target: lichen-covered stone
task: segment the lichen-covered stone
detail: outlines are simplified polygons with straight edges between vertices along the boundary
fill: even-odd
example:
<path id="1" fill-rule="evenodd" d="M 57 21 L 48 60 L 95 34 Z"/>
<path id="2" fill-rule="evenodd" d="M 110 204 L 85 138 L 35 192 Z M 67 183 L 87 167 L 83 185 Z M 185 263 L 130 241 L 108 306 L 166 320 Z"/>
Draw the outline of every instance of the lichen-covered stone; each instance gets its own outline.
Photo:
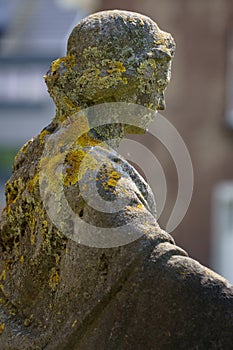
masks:
<path id="1" fill-rule="evenodd" d="M 15 158 L 12 175 L 6 185 L 6 206 L 3 212 L 0 225 L 0 348 L 4 350 L 17 349 L 75 349 L 87 350 L 110 349 L 231 349 L 233 342 L 233 289 L 226 280 L 188 257 L 186 252 L 176 246 L 172 237 L 160 228 L 156 221 L 155 203 L 150 188 L 133 167 L 117 154 L 115 147 L 126 132 L 140 132 L 140 128 L 119 124 L 102 125 L 90 130 L 87 121 L 80 118 L 76 121 L 71 118 L 84 108 L 106 102 L 123 102 L 136 103 L 154 109 L 162 109 L 164 105 L 164 91 L 170 78 L 170 68 L 175 46 L 171 35 L 162 31 L 151 19 L 141 15 L 124 11 L 107 11 L 87 17 L 75 27 L 68 41 L 67 56 L 54 61 L 45 77 L 48 89 L 56 105 L 56 114 L 52 122 L 37 136 L 24 145 Z M 144 235 L 130 244 L 115 248 L 94 248 L 78 244 L 58 230 L 49 217 L 40 194 L 40 166 L 47 166 L 47 174 L 52 178 L 63 159 L 64 165 L 61 177 L 67 200 L 75 213 L 95 227 L 114 227 L 128 222 L 134 217 L 134 229 Z M 104 154 L 107 163 L 101 168 L 96 179 L 98 191 L 105 201 L 113 201 L 117 196 L 127 200 L 128 205 L 123 210 L 111 214 L 99 212 L 87 205 L 80 194 L 79 183 L 84 176 L 97 168 Z M 59 135 L 61 126 L 67 123 L 84 131 L 83 135 L 75 141 L 67 153 L 64 145 L 57 142 L 51 150 L 51 161 L 47 165 L 44 156 L 44 147 L 49 137 Z M 53 194 L 57 187 L 56 176 L 47 187 L 48 201 L 53 199 Z M 60 207 L 58 214 L 65 218 L 64 208 Z M 85 161 L 81 172 L 80 165 L 85 156 Z M 69 230 L 72 236 L 72 222 Z M 113 135 L 116 143 L 111 143 Z"/>

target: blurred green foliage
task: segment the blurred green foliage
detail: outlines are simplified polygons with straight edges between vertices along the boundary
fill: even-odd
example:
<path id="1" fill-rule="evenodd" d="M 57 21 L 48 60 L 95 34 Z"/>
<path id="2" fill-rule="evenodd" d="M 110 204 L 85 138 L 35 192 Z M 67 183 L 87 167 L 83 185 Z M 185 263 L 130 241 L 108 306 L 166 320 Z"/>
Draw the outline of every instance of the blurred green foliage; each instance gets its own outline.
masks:
<path id="1" fill-rule="evenodd" d="M 18 151 L 18 149 L 14 147 L 6 147 L 0 146 L 0 178 L 3 182 L 5 179 L 5 181 L 10 177 L 12 169 L 14 158 L 16 154 Z"/>

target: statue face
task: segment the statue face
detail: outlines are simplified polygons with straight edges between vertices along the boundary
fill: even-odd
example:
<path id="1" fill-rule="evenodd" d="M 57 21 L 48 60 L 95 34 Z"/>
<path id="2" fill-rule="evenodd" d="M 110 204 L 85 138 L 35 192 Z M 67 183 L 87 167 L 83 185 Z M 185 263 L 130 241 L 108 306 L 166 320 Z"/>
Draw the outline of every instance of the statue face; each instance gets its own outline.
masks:
<path id="1" fill-rule="evenodd" d="M 165 98 L 164 94 L 167 86 L 170 80 L 171 74 L 171 60 L 166 60 L 154 61 L 154 70 L 150 76 L 144 75 L 139 86 L 139 92 L 142 88 L 144 93 L 136 92 L 137 96 L 136 100 L 134 102 L 156 111 L 157 110 L 165 110 Z M 140 128 L 135 126 L 129 125 L 125 126 L 125 133 L 132 134 L 144 134 L 147 128 L 154 118 L 154 114 L 152 113 L 145 117 L 145 120 L 143 120 L 144 127 Z M 145 71 L 148 71 L 148 65 L 147 67 Z"/>
<path id="2" fill-rule="evenodd" d="M 157 73 L 158 74 L 158 78 L 156 82 L 155 89 L 157 93 L 156 100 L 157 105 L 156 108 L 158 110 L 164 110 L 165 108 L 165 100 L 164 93 L 170 80 L 171 76 L 171 61 L 170 61 L 162 63 L 164 64 L 162 70 Z"/>

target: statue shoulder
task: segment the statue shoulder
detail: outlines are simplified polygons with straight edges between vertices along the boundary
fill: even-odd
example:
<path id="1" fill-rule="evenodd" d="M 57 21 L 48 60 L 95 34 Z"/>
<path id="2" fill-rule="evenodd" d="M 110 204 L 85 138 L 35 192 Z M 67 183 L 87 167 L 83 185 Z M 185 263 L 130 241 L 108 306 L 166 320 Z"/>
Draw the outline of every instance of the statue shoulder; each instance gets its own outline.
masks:
<path id="1" fill-rule="evenodd" d="M 128 202 L 143 206 L 147 210 L 155 217 L 156 215 L 156 208 L 153 193 L 150 187 L 134 167 L 118 153 L 110 147 L 97 146 L 91 147 L 76 147 L 67 154 L 64 166 L 65 173 L 64 182 L 65 186 L 79 184 L 79 189 L 85 197 L 93 196 L 94 192 L 100 198 L 105 201 L 123 200 L 122 204 Z"/>

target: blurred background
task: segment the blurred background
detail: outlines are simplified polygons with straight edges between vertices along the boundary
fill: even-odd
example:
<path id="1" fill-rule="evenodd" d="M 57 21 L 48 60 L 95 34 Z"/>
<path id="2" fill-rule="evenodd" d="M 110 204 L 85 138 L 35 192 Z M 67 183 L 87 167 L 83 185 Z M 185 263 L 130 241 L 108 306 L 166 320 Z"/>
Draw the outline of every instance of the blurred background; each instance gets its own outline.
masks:
<path id="1" fill-rule="evenodd" d="M 73 26 L 82 18 L 95 11 L 110 9 L 123 9 L 139 12 L 149 16 L 157 22 L 160 28 L 171 33 L 175 39 L 177 48 L 172 70 L 172 79 L 166 94 L 167 108 L 162 114 L 176 127 L 186 144 L 192 159 L 194 170 L 194 188 L 192 200 L 188 211 L 182 222 L 172 234 L 179 245 L 188 251 L 191 256 L 225 276 L 233 283 L 233 4 L 232 0 L 123 0 L 0 0 L 0 205 L 4 207 L 4 184 L 9 177 L 14 156 L 21 146 L 50 122 L 54 114 L 54 107 L 44 84 L 43 76 L 49 68 L 51 61 L 65 54 L 66 40 Z M 143 143 L 155 153 L 161 163 L 166 176 L 168 192 L 165 208 L 160 219 L 160 224 L 164 228 L 176 198 L 178 185 L 176 169 L 169 154 L 159 142 L 144 137 Z"/>

